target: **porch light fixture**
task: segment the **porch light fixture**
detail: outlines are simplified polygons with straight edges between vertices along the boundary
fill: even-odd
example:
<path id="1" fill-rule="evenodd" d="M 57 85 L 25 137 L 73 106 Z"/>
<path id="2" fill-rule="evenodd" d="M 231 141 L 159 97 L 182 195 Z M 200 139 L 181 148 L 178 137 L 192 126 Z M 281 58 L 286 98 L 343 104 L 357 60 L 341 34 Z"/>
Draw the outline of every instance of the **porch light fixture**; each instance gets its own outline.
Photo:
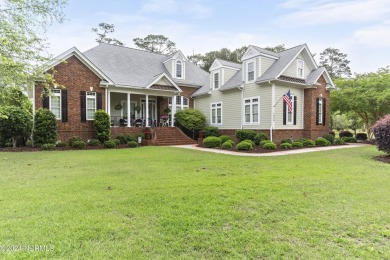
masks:
<path id="1" fill-rule="evenodd" d="M 91 93 L 93 91 L 93 87 L 91 85 L 90 89 Z"/>
<path id="2" fill-rule="evenodd" d="M 54 88 L 57 89 L 58 85 L 56 84 L 54 84 Z"/>

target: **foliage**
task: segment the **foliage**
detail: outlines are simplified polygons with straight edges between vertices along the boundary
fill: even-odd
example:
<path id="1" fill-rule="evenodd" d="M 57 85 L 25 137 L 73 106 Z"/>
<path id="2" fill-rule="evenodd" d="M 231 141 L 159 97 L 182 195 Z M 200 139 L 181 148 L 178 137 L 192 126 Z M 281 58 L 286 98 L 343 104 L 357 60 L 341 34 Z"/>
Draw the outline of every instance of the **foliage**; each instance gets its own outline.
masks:
<path id="1" fill-rule="evenodd" d="M 374 124 L 373 128 L 374 136 L 375 134 L 376 143 L 378 150 L 383 151 L 389 154 L 390 154 L 390 114 L 379 120 Z"/>
<path id="2" fill-rule="evenodd" d="M 101 144 L 101 142 L 97 139 L 90 139 L 87 143 L 88 146 L 100 146 Z"/>
<path id="3" fill-rule="evenodd" d="M 122 134 L 124 135 L 119 135 L 114 139 L 118 139 L 120 142 L 120 144 L 126 144 L 131 141 L 133 141 L 137 142 L 137 137 L 133 135 L 129 134 Z"/>
<path id="4" fill-rule="evenodd" d="M 303 146 L 307 147 L 311 147 L 315 146 L 315 142 L 312 140 L 306 140 L 303 142 Z"/>
<path id="5" fill-rule="evenodd" d="M 282 139 L 281 142 L 282 143 L 288 143 L 292 144 L 293 140 L 292 142 L 292 139 L 288 138 L 284 138 L 286 139 Z"/>
<path id="6" fill-rule="evenodd" d="M 335 139 L 334 143 L 337 145 L 342 145 L 346 143 L 342 140 L 343 139 L 338 138 L 336 139 Z"/>
<path id="7" fill-rule="evenodd" d="M 354 137 L 345 137 L 347 136 L 340 138 L 346 143 L 356 143 L 357 141 L 358 140 Z"/>
<path id="8" fill-rule="evenodd" d="M 109 140 L 104 142 L 104 147 L 110 149 L 115 148 L 117 146 L 115 142 L 113 140 Z"/>
<path id="9" fill-rule="evenodd" d="M 103 23 L 99 23 L 99 28 L 92 28 L 92 31 L 96 33 L 98 37 L 97 39 L 96 37 L 96 42 L 100 43 L 104 43 L 122 46 L 124 46 L 123 42 L 120 41 L 114 38 L 109 38 L 108 39 L 107 34 L 113 33 L 115 31 L 115 27 L 114 24 Z"/>
<path id="10" fill-rule="evenodd" d="M 327 140 L 332 144 L 334 144 L 334 136 L 331 134 L 327 134 L 322 137 L 325 138 Z"/>
<path id="11" fill-rule="evenodd" d="M 367 134 L 365 133 L 357 133 L 356 136 L 357 141 L 358 140 L 362 140 L 363 141 L 367 140 Z"/>
<path id="12" fill-rule="evenodd" d="M 138 147 L 138 143 L 135 141 L 129 141 L 127 144 L 129 148 L 134 148 Z"/>
<path id="13" fill-rule="evenodd" d="M 254 141 L 256 145 L 259 145 L 261 141 L 266 140 L 268 140 L 269 139 L 267 134 L 263 133 L 257 133 L 254 138 Z"/>
<path id="14" fill-rule="evenodd" d="M 264 149 L 274 150 L 278 147 L 277 146 L 275 143 L 271 142 L 265 144 L 261 147 Z"/>
<path id="15" fill-rule="evenodd" d="M 288 149 L 292 148 L 292 144 L 288 143 L 281 143 L 280 146 L 281 149 Z"/>
<path id="16" fill-rule="evenodd" d="M 184 126 L 189 129 L 199 130 L 205 127 L 206 121 L 205 115 L 199 110 L 195 109 L 186 109 L 180 111 L 175 114 L 175 118 Z"/>
<path id="17" fill-rule="evenodd" d="M 337 49 L 329 47 L 324 50 L 324 51 L 320 53 L 320 65 L 326 68 L 331 78 L 350 77 L 351 75 L 351 70 L 348 64 L 351 62 L 347 59 L 347 54 L 342 53 L 339 49 Z"/>
<path id="18" fill-rule="evenodd" d="M 238 143 L 236 147 L 237 150 L 249 150 L 253 149 L 252 143 L 251 142 L 243 141 L 239 143 Z"/>
<path id="19" fill-rule="evenodd" d="M 0 107 L 0 122 L 0 136 L 1 140 L 0 141 L 4 141 L 6 139 L 12 139 L 12 144 L 13 148 L 15 148 L 19 139 L 26 139 L 30 136 L 31 132 L 32 122 L 32 117 L 30 113 L 24 109 L 20 107 L 10 106 Z"/>
<path id="20" fill-rule="evenodd" d="M 339 132 L 339 136 L 340 138 L 345 137 L 352 137 L 353 135 L 353 133 L 352 133 L 347 130 L 345 131 L 341 131 Z"/>
<path id="21" fill-rule="evenodd" d="M 206 137 L 203 141 L 203 146 L 207 148 L 211 148 L 220 147 L 221 145 L 221 139 L 219 137 L 213 136 L 208 136 L 210 137 Z"/>
<path id="22" fill-rule="evenodd" d="M 156 35 L 150 34 L 143 38 L 137 38 L 133 39 L 134 44 L 139 48 L 145 50 L 155 53 L 166 54 L 171 54 L 175 52 L 176 50 L 176 44 L 163 35 Z"/>
<path id="23" fill-rule="evenodd" d="M 119 141 L 121 140 L 116 139 L 112 139 L 111 141 L 113 141 L 117 147 L 121 142 Z"/>
<path id="24" fill-rule="evenodd" d="M 72 143 L 72 147 L 78 149 L 84 149 L 86 147 L 86 143 L 83 141 L 75 141 Z"/>
<path id="25" fill-rule="evenodd" d="M 256 143 L 255 145 L 254 141 L 247 139 L 242 141 L 243 142 L 247 142 L 251 144 L 253 150 L 254 148 L 255 150 Z"/>
<path id="26" fill-rule="evenodd" d="M 110 139 L 111 133 L 111 129 L 110 118 L 109 114 L 102 110 L 97 110 L 94 115 L 94 128 L 93 126 L 95 137 L 102 143 Z"/>
<path id="27" fill-rule="evenodd" d="M 56 143 L 56 147 L 66 147 L 67 145 L 67 143 L 65 142 L 59 141 Z"/>
<path id="28" fill-rule="evenodd" d="M 284 44 L 280 44 L 282 45 L 277 45 L 273 47 L 268 46 L 268 47 L 265 48 L 266 50 L 278 53 L 281 52 L 285 51 L 286 49 Z"/>
<path id="29" fill-rule="evenodd" d="M 32 114 L 32 103 L 31 101 L 26 94 L 25 94 L 27 90 L 27 86 L 15 86 L 5 85 L 1 87 L 0 88 L 0 105 L 3 106 L 12 106 L 21 107 L 31 112 Z"/>
<path id="30" fill-rule="evenodd" d="M 222 135 L 218 137 L 220 138 L 222 143 L 224 143 L 229 140 L 233 140 L 232 139 L 230 136 L 226 135 Z"/>
<path id="31" fill-rule="evenodd" d="M 204 127 L 203 130 L 204 136 L 205 138 L 209 136 L 218 136 L 216 137 L 220 136 L 220 132 L 218 128 L 219 127 L 207 126 L 209 127 Z"/>
<path id="32" fill-rule="evenodd" d="M 369 139 L 372 137 L 371 130 L 373 123 L 377 121 L 385 115 L 390 113 L 390 72 L 389 67 L 383 69 L 379 69 L 376 73 L 372 73 L 356 74 L 354 78 L 346 79 L 341 78 L 336 80 L 337 89 L 331 92 L 331 107 L 332 111 L 340 111 L 340 113 L 351 113 L 357 115 L 358 117 L 363 123 Z"/>
<path id="33" fill-rule="evenodd" d="M 51 143 L 45 143 L 47 144 L 42 144 L 40 147 L 41 150 L 54 150 L 56 146 L 55 144 Z"/>
<path id="34" fill-rule="evenodd" d="M 349 127 L 350 123 L 349 119 L 348 119 L 346 114 L 334 114 L 332 117 L 332 121 L 333 123 L 332 128 L 337 130 L 338 131 L 345 129 Z"/>
<path id="35" fill-rule="evenodd" d="M 303 147 L 303 143 L 301 142 L 295 141 L 292 143 L 292 147 L 301 148 Z"/>
<path id="36" fill-rule="evenodd" d="M 71 137 L 68 141 L 68 145 L 71 147 L 73 147 L 74 142 L 78 141 L 82 141 L 82 140 L 81 138 L 77 136 L 75 136 Z"/>
<path id="37" fill-rule="evenodd" d="M 236 133 L 236 137 L 241 141 L 248 139 L 249 140 L 254 141 L 254 139 L 257 133 L 256 132 L 252 130 L 247 130 L 243 129 L 241 130 L 237 130 Z"/>
<path id="38" fill-rule="evenodd" d="M 315 145 L 318 146 L 326 146 L 330 145 L 330 142 L 326 139 L 322 137 L 320 137 L 315 140 Z"/>
<path id="39" fill-rule="evenodd" d="M 39 146 L 43 144 L 48 144 L 50 143 L 55 144 L 57 141 L 57 124 L 55 116 L 50 110 L 41 108 L 36 111 L 34 119 L 33 138 L 34 145 Z"/>
<path id="40" fill-rule="evenodd" d="M 231 142 L 227 141 L 223 143 L 222 144 L 222 149 L 230 149 L 234 146 L 233 145 Z"/>
<path id="41" fill-rule="evenodd" d="M 264 148 L 264 145 L 268 143 L 272 143 L 272 141 L 270 140 L 264 140 L 260 142 L 260 146 L 263 148 Z"/>

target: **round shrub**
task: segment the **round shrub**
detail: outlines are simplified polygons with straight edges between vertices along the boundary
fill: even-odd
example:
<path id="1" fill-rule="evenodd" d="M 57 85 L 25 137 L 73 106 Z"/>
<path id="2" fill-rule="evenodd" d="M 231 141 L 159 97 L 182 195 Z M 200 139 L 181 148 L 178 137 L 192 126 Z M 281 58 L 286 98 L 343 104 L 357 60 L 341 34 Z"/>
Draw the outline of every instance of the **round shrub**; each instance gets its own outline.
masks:
<path id="1" fill-rule="evenodd" d="M 253 150 L 255 147 L 255 142 L 251 140 L 245 139 L 247 140 L 242 141 L 244 142 L 248 142 L 251 143 L 252 147 Z"/>
<path id="2" fill-rule="evenodd" d="M 233 146 L 231 142 L 227 141 L 222 144 L 222 149 L 231 149 Z"/>
<path id="3" fill-rule="evenodd" d="M 132 135 L 128 134 L 126 135 L 125 133 L 124 135 L 120 135 L 116 136 L 115 140 L 116 139 L 118 139 L 120 142 L 120 144 L 126 144 L 131 141 L 136 141 L 134 137 Z"/>
<path id="4" fill-rule="evenodd" d="M 357 133 L 356 135 L 356 139 L 362 141 L 368 140 L 367 139 L 367 134 L 365 133 Z"/>
<path id="5" fill-rule="evenodd" d="M 236 149 L 239 150 L 251 150 L 252 148 L 252 144 L 249 142 L 244 141 L 240 142 L 238 145 L 237 143 Z"/>
<path id="6" fill-rule="evenodd" d="M 104 147 L 110 149 L 114 148 L 116 147 L 116 143 L 114 141 L 110 140 L 109 141 L 105 141 L 104 143 Z"/>
<path id="7" fill-rule="evenodd" d="M 225 142 L 228 142 L 232 144 L 233 147 L 235 145 L 235 142 L 232 140 L 228 140 Z"/>
<path id="8" fill-rule="evenodd" d="M 27 139 L 31 135 L 32 117 L 30 113 L 25 109 L 21 107 L 11 106 L 1 106 L 4 104 L 0 104 L 0 144 L 11 144 L 15 148 L 19 140 Z"/>
<path id="9" fill-rule="evenodd" d="M 57 127 L 56 118 L 55 116 L 50 110 L 41 108 L 36 111 L 34 119 L 34 126 L 33 135 L 34 145 L 39 146 L 43 144 L 55 144 L 57 140 Z"/>
<path id="10" fill-rule="evenodd" d="M 56 146 L 55 144 L 49 143 L 47 144 L 45 144 L 41 145 L 40 149 L 43 150 L 54 150 Z"/>
<path id="11" fill-rule="evenodd" d="M 327 146 L 331 143 L 329 141 L 322 137 L 320 137 L 316 139 L 315 142 L 316 146 Z"/>
<path id="12" fill-rule="evenodd" d="M 121 143 L 120 140 L 116 139 L 112 139 L 112 140 L 115 144 L 117 146 Z"/>
<path id="13" fill-rule="evenodd" d="M 102 110 L 97 110 L 94 115 L 94 126 L 93 124 L 94 133 L 97 139 L 102 143 L 110 139 L 111 133 L 111 127 L 110 118 L 109 114 Z"/>
<path id="14" fill-rule="evenodd" d="M 86 147 L 86 143 L 83 141 L 74 141 L 72 145 L 73 148 L 80 149 L 84 149 Z"/>
<path id="15" fill-rule="evenodd" d="M 212 136 L 219 137 L 220 135 L 219 129 L 217 127 L 209 126 L 210 127 L 206 127 L 203 129 L 204 137 L 205 138 L 206 138 L 210 136 Z"/>
<path id="16" fill-rule="evenodd" d="M 195 109 L 186 109 L 184 110 L 179 111 L 175 114 L 175 118 L 185 127 L 189 129 L 193 129 L 197 130 L 202 129 L 205 127 L 206 122 L 206 118 L 204 114 L 199 110 Z"/>
<path id="17" fill-rule="evenodd" d="M 388 154 L 390 154 L 390 114 L 389 114 L 375 123 L 373 127 L 373 131 L 376 141 L 376 143 L 378 150 L 382 151 Z"/>
<path id="18" fill-rule="evenodd" d="M 288 149 L 292 148 L 292 144 L 288 143 L 281 143 L 280 146 L 281 149 Z"/>
<path id="19" fill-rule="evenodd" d="M 264 147 L 263 146 L 268 143 L 272 143 L 272 141 L 270 140 L 264 140 L 260 142 L 260 145 L 263 149 Z"/>
<path id="20" fill-rule="evenodd" d="M 261 141 L 266 140 L 268 140 L 269 139 L 267 135 L 264 133 L 257 133 L 254 138 L 254 141 L 256 145 L 259 145 Z"/>
<path id="21" fill-rule="evenodd" d="M 301 142 L 295 141 L 292 143 L 292 147 L 298 148 L 302 148 L 303 147 L 303 143 Z"/>
<path id="22" fill-rule="evenodd" d="M 251 130 L 247 130 L 241 129 L 243 130 L 237 130 L 236 133 L 236 137 L 241 141 L 246 140 L 246 139 L 254 141 L 254 139 L 257 133 L 255 131 Z"/>
<path id="23" fill-rule="evenodd" d="M 87 145 L 90 146 L 99 146 L 101 144 L 99 140 L 97 139 L 92 139 L 88 141 Z"/>
<path id="24" fill-rule="evenodd" d="M 337 145 L 342 145 L 346 143 L 341 139 L 337 138 L 339 139 L 335 139 L 334 143 Z"/>
<path id="25" fill-rule="evenodd" d="M 128 143 L 128 147 L 133 148 L 134 148 L 138 147 L 138 143 L 134 141 L 129 141 Z"/>
<path id="26" fill-rule="evenodd" d="M 65 147 L 68 145 L 66 144 L 68 143 L 59 141 L 56 143 L 56 147 Z"/>
<path id="27" fill-rule="evenodd" d="M 330 142 L 332 145 L 334 142 L 334 136 L 331 134 L 327 134 L 322 137 L 324 138 Z"/>
<path id="28" fill-rule="evenodd" d="M 345 143 L 356 143 L 357 141 L 355 137 L 345 137 L 341 138 Z"/>
<path id="29" fill-rule="evenodd" d="M 68 141 L 68 145 L 71 147 L 73 147 L 74 142 L 78 141 L 82 141 L 82 139 L 80 137 L 75 136 L 71 137 Z"/>
<path id="30" fill-rule="evenodd" d="M 345 137 L 352 137 L 353 135 L 354 134 L 350 132 L 346 130 L 347 131 L 341 131 L 339 132 L 339 136 L 340 138 Z"/>
<path id="31" fill-rule="evenodd" d="M 288 138 L 284 138 L 286 139 L 282 139 L 281 143 L 288 143 L 292 144 L 293 140 L 292 142 L 292 139 Z"/>
<path id="32" fill-rule="evenodd" d="M 233 140 L 232 139 L 230 136 L 226 135 L 222 135 L 218 137 L 220 138 L 222 143 L 224 143 L 229 140 Z"/>
<path id="33" fill-rule="evenodd" d="M 211 148 L 220 147 L 221 145 L 221 139 L 218 137 L 214 136 L 210 136 L 206 138 L 203 141 L 203 146 L 207 148 Z"/>
<path id="34" fill-rule="evenodd" d="M 316 145 L 314 141 L 312 140 L 306 140 L 303 142 L 303 146 L 308 147 L 312 147 Z"/>
<path id="35" fill-rule="evenodd" d="M 266 143 L 263 147 L 264 149 L 275 150 L 277 147 L 275 143 L 271 142 L 270 143 Z"/>

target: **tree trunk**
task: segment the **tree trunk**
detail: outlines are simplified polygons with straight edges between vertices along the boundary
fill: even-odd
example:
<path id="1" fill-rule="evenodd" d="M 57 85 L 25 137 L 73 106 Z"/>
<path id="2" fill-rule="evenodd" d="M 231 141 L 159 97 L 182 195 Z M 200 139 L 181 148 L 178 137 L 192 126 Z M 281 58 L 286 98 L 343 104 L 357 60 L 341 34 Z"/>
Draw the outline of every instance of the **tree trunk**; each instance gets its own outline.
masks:
<path id="1" fill-rule="evenodd" d="M 14 148 L 16 148 L 17 139 L 14 137 L 12 137 L 13 147 Z"/>

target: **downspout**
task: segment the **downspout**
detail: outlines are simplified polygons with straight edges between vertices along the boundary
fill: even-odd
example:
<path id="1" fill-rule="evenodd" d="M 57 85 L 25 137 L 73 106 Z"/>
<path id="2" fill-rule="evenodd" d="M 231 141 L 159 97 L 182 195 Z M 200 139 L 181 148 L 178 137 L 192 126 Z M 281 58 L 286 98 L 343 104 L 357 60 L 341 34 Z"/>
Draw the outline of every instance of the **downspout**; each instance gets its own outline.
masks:
<path id="1" fill-rule="evenodd" d="M 244 88 L 244 84 L 240 85 L 238 88 L 241 92 L 240 111 L 240 129 L 243 129 L 243 98 L 244 94 L 243 92 Z"/>
<path id="2" fill-rule="evenodd" d="M 271 94 L 272 103 L 271 104 L 271 118 L 270 135 L 270 140 L 273 141 L 273 134 L 274 124 L 275 108 L 275 84 L 272 84 Z M 270 83 L 271 84 L 270 80 L 268 83 Z"/>

